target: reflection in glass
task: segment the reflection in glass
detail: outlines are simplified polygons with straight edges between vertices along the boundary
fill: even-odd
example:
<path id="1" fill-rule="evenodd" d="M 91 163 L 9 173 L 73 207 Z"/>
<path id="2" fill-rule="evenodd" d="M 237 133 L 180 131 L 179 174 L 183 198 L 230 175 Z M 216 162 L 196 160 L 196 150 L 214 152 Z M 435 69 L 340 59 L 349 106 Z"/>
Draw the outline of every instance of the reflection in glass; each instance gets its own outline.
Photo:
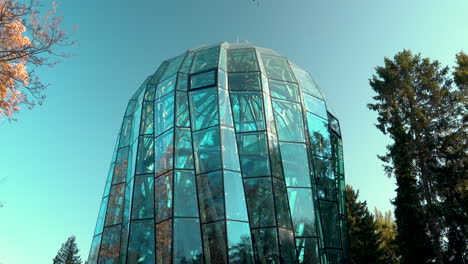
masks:
<path id="1" fill-rule="evenodd" d="M 163 80 L 172 75 L 176 73 L 179 69 L 181 65 L 181 64 L 185 57 L 185 53 L 183 54 L 178 56 L 174 58 L 167 61 L 168 63 L 167 67 L 164 73 L 161 78 L 161 80 Z"/>
<path id="2" fill-rule="evenodd" d="M 177 75 L 175 73 L 173 76 L 166 80 L 159 83 L 156 89 L 155 99 L 156 99 L 160 98 L 169 93 L 174 91 L 175 87 L 176 79 Z M 157 116 L 156 114 L 155 118 Z"/>
<path id="3" fill-rule="evenodd" d="M 233 113 L 235 123 L 235 127 L 237 132 L 241 132 L 256 131 L 265 130 L 265 126 L 263 110 L 261 93 L 257 92 L 231 92 L 231 96 Z"/>
<path id="4" fill-rule="evenodd" d="M 193 143 L 195 158 L 195 165 L 197 174 L 216 170 L 221 168 L 221 155 L 219 135 L 219 127 L 213 127 L 208 129 L 207 129 L 193 133 Z"/>
<path id="5" fill-rule="evenodd" d="M 283 164 L 284 173 L 286 181 L 286 184 L 289 188 L 290 186 L 297 187 L 310 187 L 310 178 L 306 147 L 305 144 L 280 142 L 280 147 Z"/>
<path id="6" fill-rule="evenodd" d="M 263 228 L 261 229 L 252 229 L 252 235 L 254 243 L 254 247 L 256 255 L 256 262 L 262 264 L 280 263 L 279 258 L 279 252 L 277 234 L 276 228 Z"/>
<path id="7" fill-rule="evenodd" d="M 222 175 L 221 171 L 217 171 L 206 174 L 198 175 L 197 178 L 197 185 L 199 198 L 199 202 L 201 218 L 202 223 L 220 220 L 224 218 L 224 201 L 223 182 Z"/>
<path id="8" fill-rule="evenodd" d="M 237 141 L 241 166 L 242 173 L 243 177 L 248 177 L 265 176 L 270 175 L 268 152 L 266 137 L 265 132 L 260 132 L 258 133 L 243 133 L 237 135 Z"/>
<path id="9" fill-rule="evenodd" d="M 253 72 L 249 73 L 228 73 L 229 90 L 234 91 L 244 91 L 257 90 L 261 90 L 260 79 L 260 74 L 257 72 Z"/>
<path id="10" fill-rule="evenodd" d="M 132 125 L 132 121 L 133 117 L 129 116 L 124 118 L 121 130 L 120 138 L 119 143 L 119 147 L 121 147 L 128 146 L 130 142 L 131 131 Z"/>
<path id="11" fill-rule="evenodd" d="M 239 156 L 237 151 L 236 138 L 234 131 L 234 129 L 225 127 L 221 127 L 221 138 L 222 144 L 221 148 L 223 157 L 223 168 L 238 171 L 240 171 Z"/>
<path id="12" fill-rule="evenodd" d="M 240 173 L 229 171 L 223 171 L 224 177 L 225 195 L 226 217 L 227 219 L 244 221 L 248 221 L 247 211 L 246 206 L 243 183 L 242 178 Z"/>
<path id="13" fill-rule="evenodd" d="M 325 246 L 328 247 L 339 248 L 341 245 L 340 237 L 340 233 L 338 219 L 338 212 L 336 203 L 333 203 L 325 201 L 319 201 L 320 207 L 321 217 L 321 221 L 323 229 L 325 240 Z"/>
<path id="14" fill-rule="evenodd" d="M 331 158 L 331 151 L 330 134 L 328 128 L 328 122 L 321 118 L 310 113 L 307 113 L 307 119 L 310 138 L 310 142 L 312 150 L 315 155 L 327 157 Z"/>
<path id="15" fill-rule="evenodd" d="M 153 174 L 145 175 L 135 176 L 135 184 L 134 189 L 133 198 L 132 219 L 136 219 L 149 218 L 154 216 L 154 189 Z"/>
<path id="16" fill-rule="evenodd" d="M 219 95 L 220 118 L 220 123 L 227 126 L 233 127 L 233 120 L 231 110 L 231 106 L 229 98 L 229 94 L 227 90 L 222 89 L 218 89 Z"/>
<path id="17" fill-rule="evenodd" d="M 108 196 L 103 198 L 101 204 L 96 225 L 94 235 L 96 235 L 101 234 L 103 229 L 105 218 L 107 208 L 108 200 L 109 197 Z"/>
<path id="18" fill-rule="evenodd" d="M 155 196 L 156 218 L 156 222 L 160 222 L 169 218 L 172 216 L 172 201 L 173 199 L 172 194 L 172 190 L 173 178 L 172 172 L 163 175 L 155 179 Z"/>
<path id="19" fill-rule="evenodd" d="M 112 184 L 116 184 L 124 182 L 126 178 L 128 164 L 129 148 L 130 147 L 126 147 L 118 150 L 117 155 L 117 159 L 115 164 L 113 177 L 112 182 Z"/>
<path id="20" fill-rule="evenodd" d="M 186 92 L 176 92 L 176 126 L 185 127 L 190 127 L 189 106 L 188 101 L 188 97 Z"/>
<path id="21" fill-rule="evenodd" d="M 239 72 L 254 71 L 258 71 L 258 67 L 254 49 L 228 49 L 228 72 Z"/>
<path id="22" fill-rule="evenodd" d="M 174 175 L 175 179 L 174 194 L 174 217 L 198 217 L 198 211 L 197 196 L 196 187 L 195 176 L 193 171 L 180 170 L 176 170 Z"/>
<path id="23" fill-rule="evenodd" d="M 175 168 L 184 169 L 193 169 L 193 158 L 192 143 L 191 132 L 190 128 L 176 128 L 175 131 L 176 132 L 175 137 L 175 153 L 174 151 Z"/>
<path id="24" fill-rule="evenodd" d="M 127 256 L 127 263 L 155 264 L 155 258 L 154 253 L 155 245 L 154 222 L 152 218 L 148 220 L 143 220 L 135 221 L 131 222 L 129 245 Z"/>
<path id="25" fill-rule="evenodd" d="M 204 224 L 202 228 L 203 232 L 203 237 L 205 258 L 206 264 L 217 263 L 227 263 L 226 237 L 225 230 L 225 221 L 213 222 L 215 223 Z"/>
<path id="26" fill-rule="evenodd" d="M 296 246 L 298 254 L 299 263 L 302 264 L 316 263 L 320 263 L 317 238 L 299 238 L 297 239 L 296 240 Z"/>
<path id="27" fill-rule="evenodd" d="M 292 101 L 296 102 L 300 102 L 299 90 L 297 84 L 287 82 L 272 80 L 271 79 L 269 85 L 271 97 L 280 99 Z"/>
<path id="28" fill-rule="evenodd" d="M 312 193 L 311 189 L 307 188 L 288 188 L 289 205 L 291 212 L 292 220 L 296 237 L 309 236 L 317 236 L 315 225 L 315 210 L 312 198 Z"/>
<path id="29" fill-rule="evenodd" d="M 216 75 L 214 70 L 206 72 L 195 75 L 192 75 L 190 79 L 191 80 L 190 85 L 190 89 L 194 89 L 202 87 L 212 86 L 216 84 Z"/>
<path id="30" fill-rule="evenodd" d="M 198 219 L 180 218 L 174 218 L 174 247 L 173 264 L 199 264 L 203 263 L 203 255 L 201 241 L 200 227 L 200 223 Z"/>
<path id="31" fill-rule="evenodd" d="M 275 56 L 263 54 L 262 55 L 263 62 L 269 78 L 286 81 L 295 82 L 295 79 L 292 73 L 286 58 L 282 57 Z"/>
<path id="32" fill-rule="evenodd" d="M 97 263 L 98 256 L 101 239 L 102 235 L 98 235 L 93 238 L 89 255 L 88 261 L 90 264 L 95 263 Z"/>
<path id="33" fill-rule="evenodd" d="M 229 248 L 229 263 L 234 264 L 249 264 L 254 263 L 252 246 L 250 232 L 249 223 L 231 221 L 227 221 L 228 246 Z"/>
<path id="34" fill-rule="evenodd" d="M 308 111 L 312 113 L 325 119 L 327 119 L 327 112 L 326 108 L 325 103 L 324 101 L 313 96 L 307 95 L 309 94 L 304 94 L 305 105 L 307 110 Z"/>
<path id="35" fill-rule="evenodd" d="M 272 99 L 273 108 L 275 117 L 276 127 L 278 131 L 279 140 L 297 142 L 304 142 L 304 129 L 302 117 L 302 113 L 299 104 L 280 100 Z"/>
<path id="36" fill-rule="evenodd" d="M 194 58 L 194 60 L 192 64 L 191 71 L 192 73 L 210 69 L 216 67 L 217 67 L 218 61 L 218 56 L 220 47 L 219 46 L 215 46 L 215 47 L 207 49 L 197 52 Z"/>
<path id="37" fill-rule="evenodd" d="M 208 89 L 196 90 L 190 92 L 190 102 L 191 116 L 192 130 L 198 130 L 216 125 L 219 123 L 218 114 L 218 101 L 216 93 L 216 88 L 206 88 Z"/>
<path id="38" fill-rule="evenodd" d="M 171 260 L 172 228 L 172 219 L 170 219 L 156 225 L 156 259 L 158 264 L 171 264 Z"/>
<path id="39" fill-rule="evenodd" d="M 137 162 L 136 170 L 136 174 L 141 174 L 154 172 L 154 139 L 152 135 L 147 135 L 143 136 L 139 136 Z"/>
<path id="40" fill-rule="evenodd" d="M 283 263 L 295 263 L 296 261 L 296 251 L 295 246 L 294 235 L 292 231 L 280 228 L 278 230 L 280 248 L 281 252 L 281 258 Z"/>
<path id="41" fill-rule="evenodd" d="M 244 185 L 246 194 L 247 204 L 249 212 L 250 220 L 252 228 L 259 227 L 266 227 L 275 225 L 275 213 L 271 181 L 269 177 L 261 178 L 244 179 Z"/>
<path id="42" fill-rule="evenodd" d="M 115 185 L 111 187 L 111 191 L 110 193 L 107 211 L 106 215 L 105 226 L 114 225 L 122 222 L 122 216 L 124 200 L 124 194 L 125 184 L 123 183 L 124 184 Z"/>
<path id="43" fill-rule="evenodd" d="M 119 259 L 119 248 L 121 229 L 120 224 L 115 226 L 109 227 L 104 228 L 102 236 L 101 248 L 99 254 L 99 263 L 117 264 Z"/>
<path id="44" fill-rule="evenodd" d="M 153 133 L 154 113 L 153 114 L 154 108 L 154 103 L 152 102 L 143 102 L 142 111 L 142 119 L 140 129 L 140 134 L 151 134 Z"/>
<path id="45" fill-rule="evenodd" d="M 278 226 L 284 228 L 288 229 L 292 229 L 288 199 L 286 186 L 284 182 L 275 178 L 273 180 L 274 190 L 274 194 L 276 210 L 276 214 L 277 222 Z"/>
<path id="46" fill-rule="evenodd" d="M 155 124 L 154 123 L 155 129 L 155 136 L 157 136 L 164 132 L 169 128 L 173 127 L 174 123 L 174 93 L 169 94 L 156 100 L 155 103 L 155 113 L 156 113 L 154 118 Z"/>
<path id="47" fill-rule="evenodd" d="M 162 174 L 172 169 L 173 165 L 173 156 L 174 150 L 173 143 L 173 137 L 174 129 L 171 129 L 166 132 L 155 139 L 155 145 L 157 150 L 155 157 L 155 162 L 156 170 L 155 168 L 156 175 Z"/>

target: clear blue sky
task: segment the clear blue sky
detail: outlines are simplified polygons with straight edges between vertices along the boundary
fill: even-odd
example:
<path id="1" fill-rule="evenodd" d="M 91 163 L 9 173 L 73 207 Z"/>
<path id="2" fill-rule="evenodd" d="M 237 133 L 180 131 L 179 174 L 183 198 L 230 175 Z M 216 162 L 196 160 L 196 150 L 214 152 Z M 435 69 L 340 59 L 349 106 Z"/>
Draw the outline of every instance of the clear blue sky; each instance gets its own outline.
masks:
<path id="1" fill-rule="evenodd" d="M 0 178 L 8 177 L 6 182 L 0 185 L 0 199 L 6 204 L 0 211 L 0 264 L 50 264 L 61 244 L 72 234 L 76 235 L 83 259 L 87 258 L 98 210 L 115 141 L 127 102 L 144 78 L 154 72 L 160 62 L 192 47 L 224 41 L 248 41 L 256 45 L 273 49 L 311 72 L 331 103 L 341 122 L 344 140 L 346 181 L 360 190 L 360 198 L 366 200 L 371 209 L 375 206 L 382 210 L 392 209 L 390 201 L 395 195 L 394 180 L 386 178 L 376 154 L 383 154 L 389 140 L 373 126 L 376 115 L 365 107 L 373 95 L 367 80 L 374 73 L 374 67 L 383 63 L 384 56 L 391 56 L 405 48 L 440 61 L 444 64 L 453 65 L 455 54 L 461 50 L 468 51 L 468 0 L 375 1 L 261 0 L 258 8 L 252 0 L 176 0 L 172 1 L 142 0 L 131 1 L 113 0 L 91 0 L 69 1 L 62 0 L 58 11 L 65 16 L 65 26 L 80 25 L 75 37 L 81 45 L 71 51 L 77 55 L 52 69 L 41 70 L 42 81 L 51 83 L 44 106 L 20 112 L 17 123 L 0 122 Z"/>

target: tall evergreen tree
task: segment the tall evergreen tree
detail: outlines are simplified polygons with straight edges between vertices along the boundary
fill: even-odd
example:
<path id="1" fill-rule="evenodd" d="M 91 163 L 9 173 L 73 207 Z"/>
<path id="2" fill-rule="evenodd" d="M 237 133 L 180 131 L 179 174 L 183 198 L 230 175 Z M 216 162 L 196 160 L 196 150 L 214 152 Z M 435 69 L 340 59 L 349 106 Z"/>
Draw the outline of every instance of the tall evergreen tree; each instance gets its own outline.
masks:
<path id="1" fill-rule="evenodd" d="M 466 183 L 466 173 L 463 173 L 464 166 L 452 166 L 453 163 L 458 164 L 466 162 L 466 146 L 454 146 L 455 139 L 464 141 L 462 131 L 466 113 L 466 89 L 460 89 L 460 85 L 454 86 L 448 67 L 441 67 L 439 62 L 423 58 L 419 55 L 414 55 L 409 51 L 405 50 L 396 54 L 393 59 L 385 58 L 385 66 L 376 68 L 376 74 L 370 80 L 370 85 L 377 94 L 373 98 L 376 102 L 367 106 L 378 113 L 378 128 L 393 139 L 393 144 L 387 146 L 388 152 L 380 158 L 386 163 L 387 174 L 396 176 L 397 188 L 397 195 L 394 201 L 397 227 L 398 231 L 397 240 L 403 263 L 424 263 L 429 262 L 444 263 L 450 259 L 448 251 L 443 242 L 447 237 L 448 229 L 445 205 L 450 202 L 459 211 L 463 209 L 458 202 L 453 204 L 454 190 L 447 187 L 458 182 Z M 466 80 L 466 71 L 462 70 L 461 76 L 460 80 Z M 456 224 L 467 225 L 456 219 Z M 460 230 L 456 228 L 455 233 L 460 236 Z M 459 149 L 454 156 L 454 148 Z M 465 104 L 465 112 L 462 111 Z"/>
<path id="2" fill-rule="evenodd" d="M 353 264 L 367 263 L 365 264 L 382 263 L 378 261 L 382 258 L 382 253 L 379 247 L 380 242 L 376 224 L 372 215 L 368 210 L 366 202 L 357 201 L 359 192 L 354 191 L 351 186 L 347 185 L 346 188 L 346 203 L 349 228 L 350 261 Z"/>
<path id="3" fill-rule="evenodd" d="M 53 260 L 53 264 L 81 264 L 82 262 L 81 258 L 78 256 L 79 250 L 77 245 L 75 241 L 75 236 L 70 236 L 65 243 L 63 243 L 55 258 Z"/>
<path id="4" fill-rule="evenodd" d="M 384 214 L 376 208 L 374 209 L 375 215 L 375 222 L 377 231 L 380 237 L 379 249 L 381 250 L 381 255 L 379 261 L 380 263 L 391 264 L 396 264 L 400 263 L 400 258 L 397 252 L 396 236 L 397 234 L 396 229 L 396 225 L 392 217 L 392 212 L 389 210 Z"/>

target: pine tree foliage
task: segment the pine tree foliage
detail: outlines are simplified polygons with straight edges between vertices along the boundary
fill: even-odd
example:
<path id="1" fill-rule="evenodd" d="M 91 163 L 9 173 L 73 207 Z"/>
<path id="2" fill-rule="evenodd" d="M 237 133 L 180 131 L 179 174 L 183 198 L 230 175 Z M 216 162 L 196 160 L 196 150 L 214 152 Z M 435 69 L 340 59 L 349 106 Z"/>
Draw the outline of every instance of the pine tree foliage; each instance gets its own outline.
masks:
<path id="1" fill-rule="evenodd" d="M 53 260 L 53 264 L 81 264 L 82 262 L 81 258 L 78 256 L 79 250 L 75 240 L 75 236 L 70 236 L 65 243 L 63 243 L 55 258 Z"/>
<path id="2" fill-rule="evenodd" d="M 390 210 L 384 213 L 380 212 L 376 207 L 374 211 L 375 222 L 377 231 L 380 237 L 379 248 L 381 255 L 379 259 L 379 263 L 394 264 L 400 263 L 400 258 L 397 253 L 397 249 L 396 238 L 397 234 L 395 221 L 393 220 L 392 213 Z"/>
<path id="3" fill-rule="evenodd" d="M 384 66 L 376 67 L 376 73 L 370 80 L 370 85 L 377 95 L 373 97 L 374 103 L 367 106 L 378 113 L 377 128 L 393 140 L 393 144 L 388 145 L 386 155 L 380 157 L 385 163 L 386 172 L 396 177 L 397 187 L 397 195 L 394 200 L 396 221 L 398 233 L 397 240 L 399 251 L 402 257 L 402 263 L 461 263 L 468 262 L 467 255 L 467 181 L 467 113 L 467 56 L 462 52 L 457 55 L 457 66 L 452 76 L 448 67 L 442 67 L 439 62 L 413 54 L 408 49 L 396 54 L 393 59 L 385 58 Z"/>

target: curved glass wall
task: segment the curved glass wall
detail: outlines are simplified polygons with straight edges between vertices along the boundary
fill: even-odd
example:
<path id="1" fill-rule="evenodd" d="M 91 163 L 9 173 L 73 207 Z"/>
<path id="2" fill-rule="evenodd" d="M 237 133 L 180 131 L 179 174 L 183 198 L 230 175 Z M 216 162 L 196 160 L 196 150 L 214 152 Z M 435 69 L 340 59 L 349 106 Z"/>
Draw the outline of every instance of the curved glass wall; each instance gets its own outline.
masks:
<path id="1" fill-rule="evenodd" d="M 330 111 L 322 93 L 308 73 L 273 51 L 245 43 L 231 44 L 225 42 L 215 46 L 197 48 L 162 63 L 154 74 L 146 79 L 128 103 L 112 159 L 89 256 L 88 263 L 156 263 L 160 264 L 215 263 L 323 263 L 345 263 L 347 258 L 347 222 L 345 214 L 344 175 L 341 134 L 338 121 Z"/>

